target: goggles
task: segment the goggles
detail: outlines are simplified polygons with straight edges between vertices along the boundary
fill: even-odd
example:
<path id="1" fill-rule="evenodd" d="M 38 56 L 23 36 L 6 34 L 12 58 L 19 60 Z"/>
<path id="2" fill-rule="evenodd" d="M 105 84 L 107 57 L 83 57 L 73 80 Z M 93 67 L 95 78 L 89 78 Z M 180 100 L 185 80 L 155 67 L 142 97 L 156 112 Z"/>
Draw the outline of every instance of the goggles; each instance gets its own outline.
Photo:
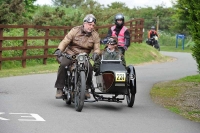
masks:
<path id="1" fill-rule="evenodd" d="M 111 38 L 109 38 L 107 44 L 109 44 L 113 45 L 117 44 L 117 41 L 115 39 Z"/>
<path id="2" fill-rule="evenodd" d="M 89 17 L 83 21 L 85 22 L 92 23 L 93 21 L 96 25 L 96 19 L 92 17 Z"/>

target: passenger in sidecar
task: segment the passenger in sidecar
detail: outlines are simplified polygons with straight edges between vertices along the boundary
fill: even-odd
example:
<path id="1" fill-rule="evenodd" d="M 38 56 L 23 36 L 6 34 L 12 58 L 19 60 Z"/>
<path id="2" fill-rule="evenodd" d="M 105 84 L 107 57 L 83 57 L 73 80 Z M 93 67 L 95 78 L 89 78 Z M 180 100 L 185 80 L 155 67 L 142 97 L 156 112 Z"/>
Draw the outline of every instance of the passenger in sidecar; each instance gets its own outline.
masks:
<path id="1" fill-rule="evenodd" d="M 120 52 L 117 46 L 118 43 L 117 38 L 118 37 L 110 37 L 108 40 L 107 44 L 105 48 L 101 53 L 101 55 L 99 59 L 94 62 L 94 72 L 96 72 L 95 76 L 96 75 L 98 75 L 100 70 L 100 65 L 102 62 L 105 63 L 107 62 L 108 64 L 108 62 L 115 63 L 117 62 L 123 65 L 124 65 L 125 68 L 126 64 L 124 57 Z"/>

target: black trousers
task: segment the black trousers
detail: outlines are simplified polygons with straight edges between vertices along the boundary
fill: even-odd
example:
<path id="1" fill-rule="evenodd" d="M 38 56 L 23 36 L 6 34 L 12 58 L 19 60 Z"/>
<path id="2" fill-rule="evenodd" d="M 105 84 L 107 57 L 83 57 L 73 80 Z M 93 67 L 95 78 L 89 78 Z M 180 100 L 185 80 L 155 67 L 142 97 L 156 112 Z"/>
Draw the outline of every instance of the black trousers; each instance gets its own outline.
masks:
<path id="1" fill-rule="evenodd" d="M 125 49 L 122 47 L 118 47 L 118 48 L 122 55 L 123 54 L 125 57 Z"/>
<path id="2" fill-rule="evenodd" d="M 65 57 L 64 56 L 61 60 L 61 62 L 58 70 L 57 77 L 55 84 L 55 88 L 64 88 L 65 82 L 66 72 L 65 67 L 70 65 L 71 61 L 71 60 Z M 89 70 L 87 81 L 86 80 L 86 85 L 91 86 L 93 73 L 93 68 L 90 62 L 89 63 Z M 86 68 L 87 66 L 88 68 L 87 64 L 88 65 L 86 62 Z"/>

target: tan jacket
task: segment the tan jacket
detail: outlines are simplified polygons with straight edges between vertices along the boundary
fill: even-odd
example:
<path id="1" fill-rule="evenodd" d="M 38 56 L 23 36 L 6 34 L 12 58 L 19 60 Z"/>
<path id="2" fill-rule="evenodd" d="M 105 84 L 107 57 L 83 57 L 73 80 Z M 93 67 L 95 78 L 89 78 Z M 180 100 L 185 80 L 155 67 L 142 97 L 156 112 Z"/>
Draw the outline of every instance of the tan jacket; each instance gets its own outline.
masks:
<path id="1" fill-rule="evenodd" d="M 78 54 L 84 52 L 86 52 L 88 55 L 92 49 L 94 53 L 100 53 L 100 41 L 99 34 L 95 31 L 96 30 L 92 31 L 91 35 L 87 35 L 83 30 L 83 24 L 82 26 L 78 26 L 71 29 L 70 31 L 60 43 L 58 47 L 59 50 L 66 52 L 66 53 L 71 55 Z"/>

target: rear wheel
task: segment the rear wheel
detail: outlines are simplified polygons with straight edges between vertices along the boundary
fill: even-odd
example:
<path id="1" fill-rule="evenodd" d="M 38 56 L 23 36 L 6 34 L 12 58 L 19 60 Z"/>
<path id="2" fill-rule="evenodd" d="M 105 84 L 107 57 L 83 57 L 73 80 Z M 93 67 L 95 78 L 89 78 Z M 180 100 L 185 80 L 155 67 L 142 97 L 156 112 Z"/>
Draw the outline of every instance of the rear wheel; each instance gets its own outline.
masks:
<path id="1" fill-rule="evenodd" d="M 127 90 L 128 94 L 127 93 L 126 98 L 128 106 L 128 107 L 132 107 L 134 104 L 135 98 L 135 94 L 133 94 L 131 93 L 131 89 L 129 85 L 127 89 L 129 90 Z"/>
<path id="2" fill-rule="evenodd" d="M 86 84 L 86 80 L 85 73 L 86 72 L 82 71 L 78 74 L 77 81 L 75 95 L 75 107 L 76 111 L 81 112 L 84 105 L 85 96 Z"/>
<path id="3" fill-rule="evenodd" d="M 133 71 L 133 75 L 132 75 L 130 80 L 128 77 L 127 81 L 128 79 L 127 88 L 127 93 L 126 98 L 128 106 L 128 107 L 132 107 L 133 106 L 135 101 L 136 87 L 136 76 L 134 67 L 132 68 L 133 67 L 129 67 L 129 71 L 131 68 Z"/>

